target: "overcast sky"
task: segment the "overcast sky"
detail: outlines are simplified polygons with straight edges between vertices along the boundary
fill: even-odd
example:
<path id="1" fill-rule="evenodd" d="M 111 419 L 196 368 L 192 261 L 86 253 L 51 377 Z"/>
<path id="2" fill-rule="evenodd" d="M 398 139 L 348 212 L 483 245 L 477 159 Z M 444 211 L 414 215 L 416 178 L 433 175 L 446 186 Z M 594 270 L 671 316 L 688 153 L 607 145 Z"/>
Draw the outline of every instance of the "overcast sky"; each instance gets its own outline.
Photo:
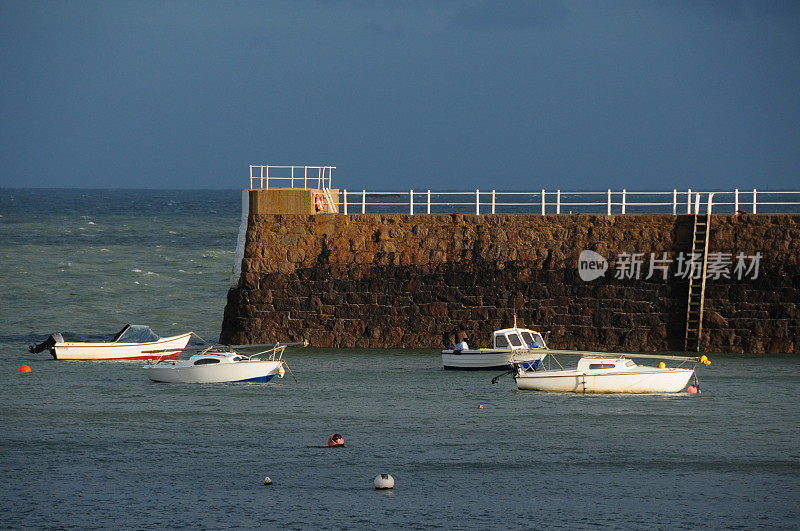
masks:
<path id="1" fill-rule="evenodd" d="M 772 0 L 503 1 L 373 0 L 55 2 L 0 0 L 0 187 L 246 188 L 249 164 L 335 164 L 334 187 L 373 190 L 433 189 L 566 190 L 708 188 L 800 189 L 800 2 Z"/>

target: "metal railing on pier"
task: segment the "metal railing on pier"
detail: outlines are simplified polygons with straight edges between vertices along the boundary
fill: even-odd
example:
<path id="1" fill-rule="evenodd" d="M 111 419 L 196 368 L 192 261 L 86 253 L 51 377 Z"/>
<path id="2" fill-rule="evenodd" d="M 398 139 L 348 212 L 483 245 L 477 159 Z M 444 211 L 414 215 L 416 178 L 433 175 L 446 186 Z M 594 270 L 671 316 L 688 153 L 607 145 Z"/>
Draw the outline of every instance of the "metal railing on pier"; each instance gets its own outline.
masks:
<path id="1" fill-rule="evenodd" d="M 710 193 L 715 193 L 714 205 L 717 213 L 800 213 L 800 191 L 767 191 L 734 189 L 729 191 L 708 190 L 630 191 L 626 190 L 584 191 L 541 190 L 529 192 L 487 191 L 476 190 L 467 192 L 439 192 L 430 190 L 401 192 L 381 191 L 349 191 L 345 189 L 340 194 L 339 212 L 345 214 L 388 213 L 427 214 L 460 212 L 466 214 L 508 214 L 518 213 L 547 215 L 572 213 L 595 214 L 693 214 L 698 193 L 705 197 Z"/>
<path id="2" fill-rule="evenodd" d="M 699 193 L 703 198 L 714 192 L 714 208 L 717 213 L 800 213 L 800 191 L 744 190 L 739 188 L 731 190 L 703 190 L 631 191 L 627 190 L 575 191 L 550 190 L 518 191 L 477 190 L 471 191 L 366 191 L 349 191 L 345 189 L 340 193 L 338 203 L 332 203 L 332 210 L 345 214 L 397 213 L 414 214 L 438 214 L 459 212 L 466 214 L 566 214 L 570 213 L 593 214 L 693 214 Z M 329 192 L 332 187 L 332 174 L 336 166 L 288 165 L 250 165 L 250 189 L 289 188 L 317 189 Z"/>
<path id="3" fill-rule="evenodd" d="M 290 166 L 268 165 L 250 165 L 250 189 L 267 189 L 271 187 L 300 188 L 330 189 L 333 171 L 336 166 Z"/>

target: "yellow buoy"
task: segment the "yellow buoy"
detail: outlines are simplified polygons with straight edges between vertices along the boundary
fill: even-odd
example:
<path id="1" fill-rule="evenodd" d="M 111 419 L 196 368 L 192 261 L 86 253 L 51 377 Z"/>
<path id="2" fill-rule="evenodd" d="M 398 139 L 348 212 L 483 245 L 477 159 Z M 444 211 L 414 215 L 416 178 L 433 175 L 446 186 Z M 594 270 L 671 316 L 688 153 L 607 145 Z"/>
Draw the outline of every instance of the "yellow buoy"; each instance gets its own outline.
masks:
<path id="1" fill-rule="evenodd" d="M 484 409 L 484 405 L 483 404 L 479 404 L 478 407 L 480 409 Z"/>
<path id="2" fill-rule="evenodd" d="M 666 367 L 665 361 L 664 363 L 663 361 L 659 363 L 658 367 L 661 369 L 667 368 Z"/>
<path id="3" fill-rule="evenodd" d="M 283 378 L 286 372 L 283 364 L 280 364 L 277 373 L 280 378 Z"/>

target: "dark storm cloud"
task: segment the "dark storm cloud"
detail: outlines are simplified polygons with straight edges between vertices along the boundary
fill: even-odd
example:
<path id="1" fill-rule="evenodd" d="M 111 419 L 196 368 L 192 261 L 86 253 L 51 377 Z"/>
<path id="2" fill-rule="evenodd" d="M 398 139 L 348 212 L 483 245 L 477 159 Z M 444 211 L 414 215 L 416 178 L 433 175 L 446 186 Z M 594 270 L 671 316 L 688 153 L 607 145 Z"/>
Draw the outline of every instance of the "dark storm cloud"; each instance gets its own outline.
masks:
<path id="1" fill-rule="evenodd" d="M 794 2 L 532 1 L 274 1 L 0 2 L 0 186 L 235 188 L 244 185 L 248 163 L 337 164 L 336 185 L 350 189 L 466 188 L 529 189 L 681 188 L 692 187 L 795 187 L 800 170 L 800 99 L 796 96 L 800 80 L 800 22 Z"/>
<path id="2" fill-rule="evenodd" d="M 666 10 L 679 10 L 682 16 L 706 17 L 723 20 L 735 20 L 759 18 L 794 19 L 800 16 L 800 3 L 796 0 L 658 0 L 655 5 Z"/>
<path id="3" fill-rule="evenodd" d="M 498 29 L 546 28 L 561 26 L 568 21 L 570 12 L 564 4 L 557 0 L 506 0 L 502 1 L 483 0 L 466 5 L 453 16 L 456 24 L 466 28 L 487 30 Z"/>

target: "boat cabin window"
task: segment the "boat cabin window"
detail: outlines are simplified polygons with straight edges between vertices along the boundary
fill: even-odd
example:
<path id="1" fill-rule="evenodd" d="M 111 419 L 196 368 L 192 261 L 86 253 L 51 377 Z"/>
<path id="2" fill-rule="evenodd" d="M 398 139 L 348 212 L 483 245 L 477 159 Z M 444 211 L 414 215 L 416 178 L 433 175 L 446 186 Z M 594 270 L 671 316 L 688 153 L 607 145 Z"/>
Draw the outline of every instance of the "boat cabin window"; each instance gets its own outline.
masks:
<path id="1" fill-rule="evenodd" d="M 544 347 L 544 343 L 540 335 L 538 334 L 527 331 L 521 333 L 524 340 L 528 348 L 532 349 L 535 348 Z"/>
<path id="2" fill-rule="evenodd" d="M 220 361 L 219 359 L 209 358 L 202 358 L 195 361 L 194 365 L 201 365 L 219 363 Z"/>
<path id="3" fill-rule="evenodd" d="M 597 369 L 610 369 L 615 368 L 615 364 L 601 363 L 596 363 L 588 365 L 590 370 Z"/>
<path id="4" fill-rule="evenodd" d="M 505 336 L 503 335 L 497 335 L 495 338 L 495 347 L 498 348 L 504 348 L 508 347 L 508 342 Z"/>
<path id="5" fill-rule="evenodd" d="M 634 366 L 635 364 L 633 360 L 627 360 L 625 366 Z"/>
<path id="6" fill-rule="evenodd" d="M 510 333 L 512 334 L 508 334 L 508 338 L 512 346 L 517 347 L 522 346 L 522 343 L 520 337 L 515 333 Z"/>

